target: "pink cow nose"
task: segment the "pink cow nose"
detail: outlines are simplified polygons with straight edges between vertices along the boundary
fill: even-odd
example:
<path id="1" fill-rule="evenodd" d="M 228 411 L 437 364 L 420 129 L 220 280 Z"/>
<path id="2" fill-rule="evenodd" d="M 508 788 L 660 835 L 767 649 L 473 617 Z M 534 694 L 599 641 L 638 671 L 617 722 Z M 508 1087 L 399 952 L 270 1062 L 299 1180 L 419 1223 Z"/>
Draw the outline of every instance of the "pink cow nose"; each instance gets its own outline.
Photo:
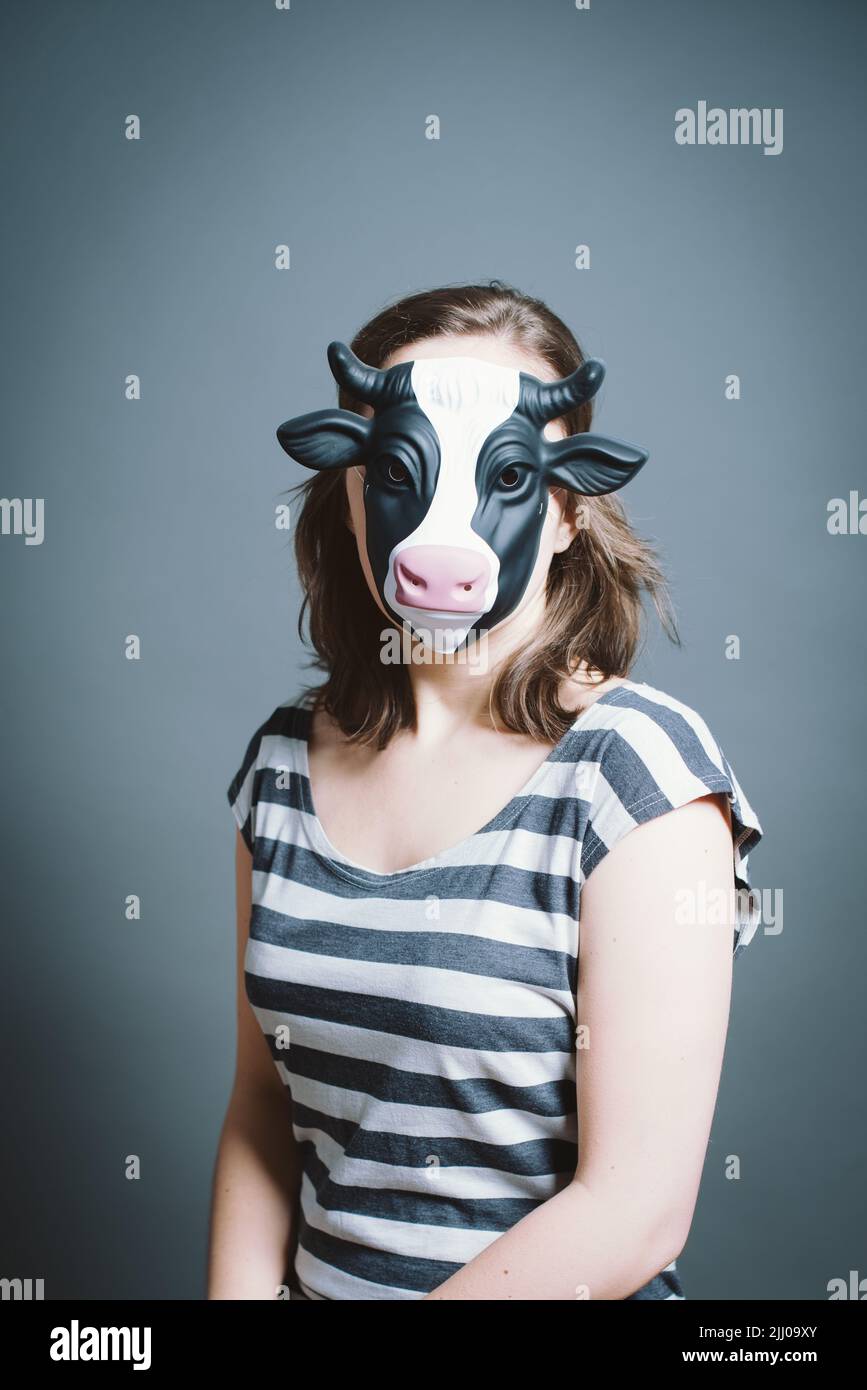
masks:
<path id="1" fill-rule="evenodd" d="M 402 551 L 395 562 L 397 602 L 407 606 L 455 613 L 478 612 L 483 606 L 484 596 L 490 576 L 490 564 L 484 555 L 470 549 L 439 545 L 417 545 Z"/>

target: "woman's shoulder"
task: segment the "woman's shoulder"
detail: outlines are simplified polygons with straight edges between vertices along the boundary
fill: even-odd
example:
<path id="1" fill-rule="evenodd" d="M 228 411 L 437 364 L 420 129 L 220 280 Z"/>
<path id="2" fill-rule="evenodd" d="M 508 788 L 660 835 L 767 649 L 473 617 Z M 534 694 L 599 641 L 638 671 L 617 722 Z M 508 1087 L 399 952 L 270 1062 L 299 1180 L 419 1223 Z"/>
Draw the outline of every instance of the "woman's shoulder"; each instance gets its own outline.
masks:
<path id="1" fill-rule="evenodd" d="M 564 694 L 567 707 L 575 706 L 579 723 L 589 710 L 597 707 L 593 716 L 586 721 L 591 726 L 609 727 L 614 730 L 653 724 L 667 730 L 672 739 L 697 738 L 713 742 L 713 735 L 706 720 L 697 708 L 662 688 L 626 677 L 614 676 L 601 683 L 575 678 L 565 686 Z"/>
<path id="2" fill-rule="evenodd" d="M 628 798 L 628 804 L 671 795 L 679 798 L 700 782 L 706 791 L 736 792 L 737 784 L 733 769 L 708 719 L 696 706 L 659 687 L 624 678 L 599 697 L 596 723 L 605 734 L 599 761 L 618 792 Z"/>
<path id="3" fill-rule="evenodd" d="M 653 725 L 665 730 L 675 742 L 698 740 L 710 743 L 716 741 L 708 721 L 696 706 L 657 686 L 627 678 L 618 678 L 603 692 L 602 703 L 611 712 L 610 723 L 612 728 L 639 728 L 643 725 Z"/>
<path id="4" fill-rule="evenodd" d="M 256 726 L 251 739 L 263 740 L 268 737 L 305 738 L 312 715 L 312 698 L 309 691 L 300 690 L 271 707 L 266 704 L 263 709 L 264 716 Z"/>
<path id="5" fill-rule="evenodd" d="M 309 695 L 302 691 L 272 707 L 247 738 L 243 753 L 226 790 L 227 799 L 247 847 L 252 851 L 255 834 L 255 811 L 264 787 L 266 792 L 275 785 L 275 774 L 302 766 L 298 759 L 299 745 L 307 740 L 311 715 Z"/>
<path id="6" fill-rule="evenodd" d="M 710 721 L 695 705 L 649 683 L 625 679 L 610 688 L 598 701 L 592 723 L 602 736 L 595 753 L 596 773 L 585 846 L 584 867 L 587 874 L 611 847 L 635 825 L 712 793 L 724 793 L 729 801 L 739 877 L 745 878 L 743 871 L 747 853 L 762 839 L 762 826 Z"/>
<path id="7" fill-rule="evenodd" d="M 253 767 L 267 765 L 284 755 L 289 744 L 307 740 L 311 718 L 310 696 L 305 692 L 301 692 L 283 700 L 275 706 L 265 706 L 264 718 L 260 714 L 251 734 L 248 727 L 246 747 L 234 781 L 239 784 L 246 778 Z"/>

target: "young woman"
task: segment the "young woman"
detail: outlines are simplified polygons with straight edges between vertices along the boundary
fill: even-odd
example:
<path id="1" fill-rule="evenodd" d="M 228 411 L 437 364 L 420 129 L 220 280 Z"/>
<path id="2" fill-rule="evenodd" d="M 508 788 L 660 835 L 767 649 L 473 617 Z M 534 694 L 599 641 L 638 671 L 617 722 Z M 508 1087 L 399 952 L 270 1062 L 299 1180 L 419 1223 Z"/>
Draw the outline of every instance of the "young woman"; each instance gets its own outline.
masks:
<path id="1" fill-rule="evenodd" d="M 695 709 L 631 676 L 645 592 L 676 642 L 662 575 L 650 547 L 634 535 L 617 498 L 548 487 L 538 555 L 519 603 L 487 632 L 485 660 L 385 661 L 384 637 L 396 629 L 369 563 L 364 463 L 320 472 L 306 483 L 295 545 L 322 682 L 277 706 L 254 733 L 227 793 L 237 825 L 237 1067 L 215 1169 L 209 1264 L 209 1298 L 390 1299 L 683 1299 L 676 1261 L 690 1230 L 719 1083 L 730 1003 L 731 965 L 756 929 L 748 898 L 747 855 L 763 833 L 718 743 Z M 585 361 L 574 336 L 544 304 L 498 282 L 423 292 L 386 308 L 352 340 L 352 353 L 373 369 L 459 357 L 560 382 Z M 588 399 L 543 429 L 549 442 L 589 430 L 593 410 Z M 370 420 L 373 408 L 342 387 L 339 406 Z"/>

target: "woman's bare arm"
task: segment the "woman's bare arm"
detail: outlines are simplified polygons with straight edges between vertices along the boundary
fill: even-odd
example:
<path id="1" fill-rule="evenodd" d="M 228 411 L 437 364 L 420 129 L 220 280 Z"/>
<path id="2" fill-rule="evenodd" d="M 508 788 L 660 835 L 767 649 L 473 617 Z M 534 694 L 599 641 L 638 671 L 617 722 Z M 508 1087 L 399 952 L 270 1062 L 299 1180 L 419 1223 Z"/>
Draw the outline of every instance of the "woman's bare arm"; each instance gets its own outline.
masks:
<path id="1" fill-rule="evenodd" d="M 291 1098 L 279 1076 L 265 1038 L 247 999 L 244 982 L 244 965 L 252 898 L 252 858 L 240 834 L 236 832 L 237 966 L 237 1049 L 235 1078 L 222 1129 L 214 1171 L 208 1261 L 208 1299 L 274 1299 L 285 1282 L 297 1239 L 297 1205 L 301 1179 L 300 1158 L 291 1123 Z"/>
<path id="2" fill-rule="evenodd" d="M 573 1181 L 503 1234 L 426 1297 L 430 1300 L 626 1299 L 678 1256 L 686 1241 L 696 1201 L 719 1084 L 729 1014 L 734 921 L 732 848 L 729 807 L 725 797 L 711 794 L 635 827 L 605 856 L 582 890 L 578 1019 L 590 1036 L 577 1050 L 579 1164 Z M 720 889 L 727 907 L 708 922 L 679 920 L 683 889 L 718 907 Z"/>

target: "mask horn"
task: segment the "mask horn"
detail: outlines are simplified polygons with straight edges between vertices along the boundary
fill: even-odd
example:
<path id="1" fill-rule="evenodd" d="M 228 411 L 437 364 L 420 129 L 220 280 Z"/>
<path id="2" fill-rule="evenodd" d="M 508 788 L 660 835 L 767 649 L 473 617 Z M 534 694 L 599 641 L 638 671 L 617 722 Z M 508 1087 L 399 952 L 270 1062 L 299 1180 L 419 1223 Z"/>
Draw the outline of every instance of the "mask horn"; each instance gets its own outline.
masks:
<path id="1" fill-rule="evenodd" d="M 355 398 L 374 407 L 380 403 L 387 391 L 388 381 L 388 372 L 381 369 L 369 366 L 361 361 L 350 348 L 338 339 L 330 343 L 327 349 L 327 354 L 329 365 L 336 382 Z"/>
<path id="2" fill-rule="evenodd" d="M 605 363 L 600 359 L 590 358 L 566 378 L 553 382 L 544 382 L 529 374 L 521 372 L 521 396 L 519 409 L 540 428 L 549 421 L 561 417 L 593 397 L 601 385 L 606 372 Z"/>

